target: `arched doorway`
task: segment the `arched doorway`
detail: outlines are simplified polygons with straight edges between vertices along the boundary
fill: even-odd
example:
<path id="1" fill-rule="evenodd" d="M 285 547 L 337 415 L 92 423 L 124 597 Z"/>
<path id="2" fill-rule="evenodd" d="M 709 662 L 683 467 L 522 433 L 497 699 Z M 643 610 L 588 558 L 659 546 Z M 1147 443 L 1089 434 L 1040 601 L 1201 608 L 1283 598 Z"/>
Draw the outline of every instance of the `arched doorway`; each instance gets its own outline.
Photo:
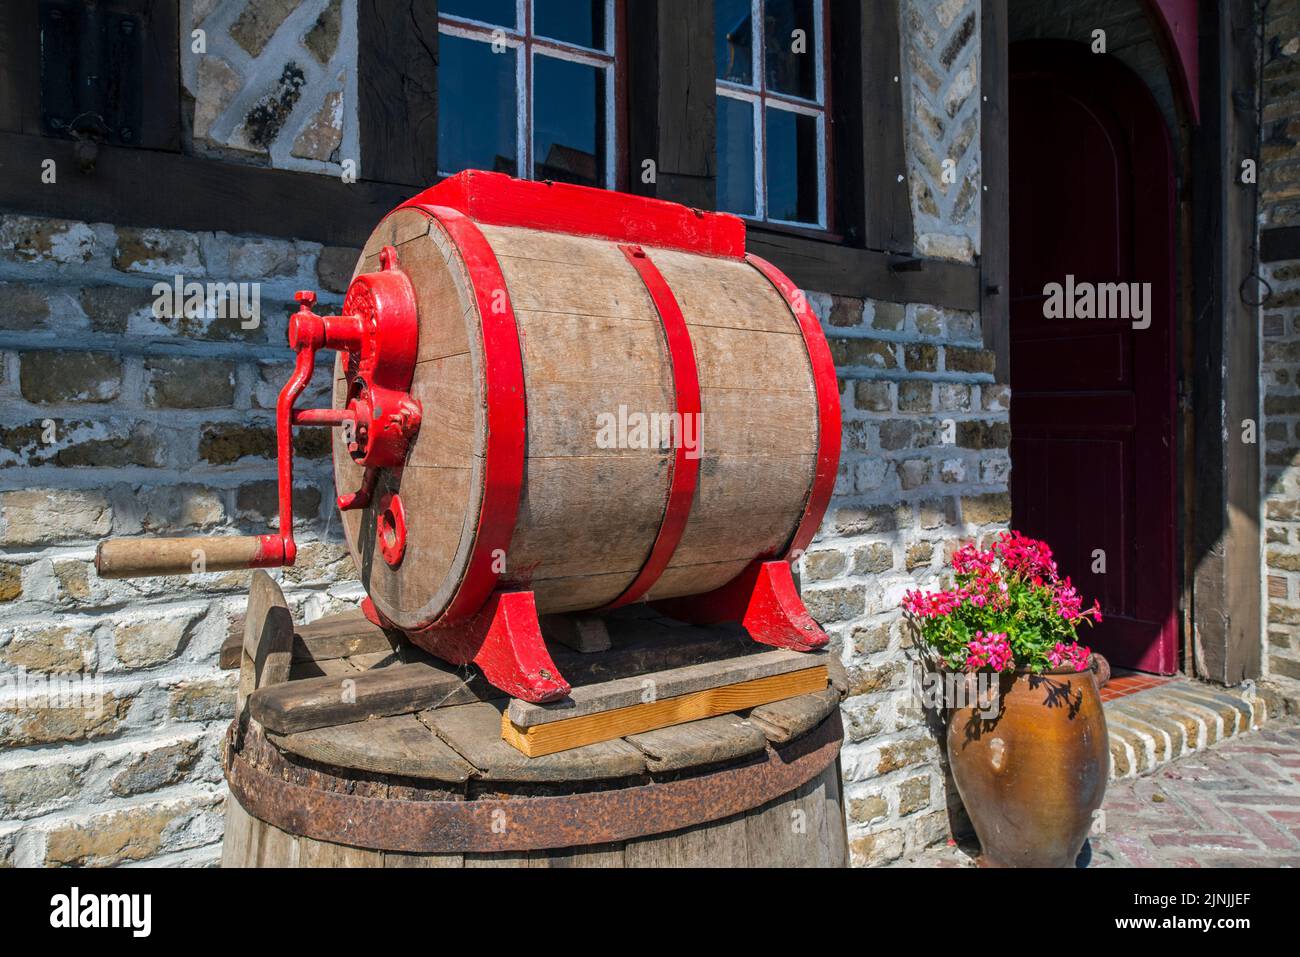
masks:
<path id="1" fill-rule="evenodd" d="M 1176 548 L 1174 323 L 1175 305 L 1173 155 L 1166 123 L 1148 89 L 1127 67 L 1074 41 L 1036 40 L 1012 45 L 1010 63 L 1010 214 L 1012 498 L 1014 528 L 1052 544 L 1063 572 L 1070 575 L 1086 599 L 1099 598 L 1106 621 L 1082 638 L 1119 666 L 1168 674 L 1178 670 Z"/>

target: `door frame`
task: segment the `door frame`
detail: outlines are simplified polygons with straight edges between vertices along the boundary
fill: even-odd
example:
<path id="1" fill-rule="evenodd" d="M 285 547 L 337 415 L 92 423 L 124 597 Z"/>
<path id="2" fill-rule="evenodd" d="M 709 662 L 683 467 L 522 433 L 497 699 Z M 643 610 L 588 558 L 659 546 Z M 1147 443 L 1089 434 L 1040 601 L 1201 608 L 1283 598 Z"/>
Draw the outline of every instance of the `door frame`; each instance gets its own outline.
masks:
<path id="1" fill-rule="evenodd" d="M 1260 422 L 1258 314 L 1240 302 L 1237 291 L 1253 270 L 1256 188 L 1242 189 L 1228 166 L 1254 154 L 1258 140 L 1254 111 L 1234 109 L 1234 96 L 1256 102 L 1257 29 L 1251 0 L 1227 0 L 1218 4 L 1198 4 L 1199 123 L 1185 95 L 1176 103 L 1186 128 L 1192 131 L 1181 164 L 1187 179 L 1178 201 L 1183 212 L 1177 239 L 1184 271 L 1192 274 L 1180 285 L 1179 320 L 1187 342 L 1180 350 L 1184 444 L 1178 473 L 1189 477 L 1179 538 L 1184 552 L 1181 596 L 1186 672 L 1227 686 L 1260 676 L 1262 655 L 1261 444 L 1242 449 L 1242 421 Z M 1007 0 L 981 0 L 982 163 L 984 183 L 981 208 L 981 315 L 986 347 L 996 352 L 996 381 L 1009 383 L 1009 199 L 1008 154 L 1009 46 Z M 1177 80 L 1183 70 L 1176 53 L 1155 30 L 1169 75 Z"/>

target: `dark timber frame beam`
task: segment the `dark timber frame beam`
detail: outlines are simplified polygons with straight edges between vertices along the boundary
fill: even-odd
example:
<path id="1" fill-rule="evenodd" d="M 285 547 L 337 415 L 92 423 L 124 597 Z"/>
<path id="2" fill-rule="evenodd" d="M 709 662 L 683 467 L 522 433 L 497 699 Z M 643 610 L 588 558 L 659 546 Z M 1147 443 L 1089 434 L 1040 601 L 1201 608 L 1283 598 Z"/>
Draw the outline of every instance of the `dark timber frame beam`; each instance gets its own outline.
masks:
<path id="1" fill-rule="evenodd" d="M 1243 303 L 1238 289 L 1252 270 L 1252 234 L 1255 227 L 1255 187 L 1241 185 L 1233 174 L 1243 157 L 1252 156 L 1256 139 L 1256 27 L 1252 0 L 1229 0 L 1200 6 L 1201 116 L 1193 138 L 1194 230 L 1193 268 L 1196 333 L 1193 384 L 1196 479 L 1194 527 L 1191 531 L 1195 571 L 1192 585 L 1194 672 L 1200 677 L 1232 686 L 1259 675 L 1261 654 L 1260 477 L 1260 443 L 1243 443 L 1243 423 L 1260 419 L 1258 320 L 1255 309 Z"/>
<path id="2" fill-rule="evenodd" d="M 981 168 L 982 181 L 981 206 L 981 250 L 979 286 L 981 316 L 985 347 L 996 354 L 995 378 L 999 382 L 1008 384 L 1010 375 L 1009 198 L 1009 44 L 1007 0 L 984 0 L 981 13 Z"/>

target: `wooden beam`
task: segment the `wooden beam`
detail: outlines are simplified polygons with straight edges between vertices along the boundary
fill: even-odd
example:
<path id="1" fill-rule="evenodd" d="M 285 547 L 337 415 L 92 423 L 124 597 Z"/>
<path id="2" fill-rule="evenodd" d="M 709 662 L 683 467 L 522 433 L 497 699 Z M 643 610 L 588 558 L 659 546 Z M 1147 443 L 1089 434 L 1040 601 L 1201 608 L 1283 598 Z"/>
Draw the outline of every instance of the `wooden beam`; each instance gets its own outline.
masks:
<path id="1" fill-rule="evenodd" d="M 0 5 L 0 75 L 5 79 L 0 85 L 0 131 L 33 134 L 40 133 L 40 88 L 38 4 L 35 0 L 10 0 Z"/>
<path id="2" fill-rule="evenodd" d="M 1199 677 L 1229 685 L 1260 675 L 1261 642 L 1260 491 L 1260 445 L 1242 442 L 1244 420 L 1260 422 L 1258 318 L 1256 309 L 1243 303 L 1237 291 L 1252 268 L 1250 242 L 1255 220 L 1255 186 L 1240 185 L 1230 173 L 1240 157 L 1252 155 L 1256 136 L 1255 114 L 1257 31 L 1252 3 L 1246 0 L 1202 6 L 1201 41 L 1201 125 L 1194 130 L 1194 313 L 1197 317 L 1193 382 L 1196 479 L 1193 548 L 1194 669 Z M 1251 105 L 1238 110 L 1238 100 Z"/>
<path id="3" fill-rule="evenodd" d="M 389 0 L 359 0 L 357 16 L 358 32 L 358 114 L 360 122 L 361 174 L 367 179 L 424 188 L 436 183 L 438 167 L 438 11 L 436 2 L 394 4 Z"/>
<path id="4" fill-rule="evenodd" d="M 151 150 L 101 146 L 95 169 L 89 174 L 79 173 L 71 140 L 0 132 L 0 210 L 36 215 L 126 225 L 273 236 L 360 248 L 380 219 L 416 191 L 408 187 L 363 181 L 349 184 L 331 176 L 261 168 Z M 42 162 L 48 158 L 55 160 L 58 178 L 56 186 L 41 183 Z"/>
<path id="5" fill-rule="evenodd" d="M 984 98 L 981 105 L 981 209 L 980 310 L 985 347 L 996 354 L 995 379 L 1002 383 L 1010 382 L 1009 193 L 1009 49 L 1007 0 L 983 0 L 981 14 L 981 93 Z"/>
<path id="6" fill-rule="evenodd" d="M 940 260 L 905 257 L 803 237 L 773 230 L 750 227 L 746 244 L 749 250 L 773 262 L 803 289 L 836 295 L 902 302 L 920 302 L 949 308 L 975 311 L 981 308 L 980 266 Z"/>
<path id="7" fill-rule="evenodd" d="M 901 29 L 898 0 L 836 0 L 831 5 L 831 97 L 834 126 L 834 162 L 839 230 L 855 245 L 886 252 L 910 254 L 914 247 L 912 212 L 907 173 L 901 59 Z"/>
<path id="8" fill-rule="evenodd" d="M 526 756 L 536 757 L 720 715 L 795 696 L 824 690 L 827 685 L 827 670 L 825 664 L 811 668 L 703 690 L 692 693 L 524 728 L 512 723 L 508 712 L 502 714 L 502 738 Z"/>
<path id="9" fill-rule="evenodd" d="M 715 144 L 715 88 L 713 3 L 677 3 L 672 0 L 638 0 L 627 4 L 627 102 L 628 122 L 627 179 L 629 191 L 704 209 L 715 209 L 716 183 Z M 643 164 L 647 159 L 655 161 L 656 183 L 642 182 Z"/>

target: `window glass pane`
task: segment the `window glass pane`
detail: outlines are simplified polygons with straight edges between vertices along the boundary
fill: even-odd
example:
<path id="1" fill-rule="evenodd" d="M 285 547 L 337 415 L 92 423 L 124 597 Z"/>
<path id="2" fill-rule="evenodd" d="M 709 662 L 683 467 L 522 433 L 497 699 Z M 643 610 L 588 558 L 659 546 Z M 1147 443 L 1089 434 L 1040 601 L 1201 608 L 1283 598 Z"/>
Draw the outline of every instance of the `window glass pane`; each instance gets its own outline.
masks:
<path id="1" fill-rule="evenodd" d="M 454 172 L 468 168 L 498 171 L 513 174 L 517 173 L 516 50 L 510 47 L 501 53 L 494 53 L 490 44 L 445 34 L 440 35 L 440 59 L 438 69 L 439 109 L 438 114 L 439 166 L 443 172 Z"/>
<path id="2" fill-rule="evenodd" d="M 754 108 L 750 102 L 726 96 L 717 96 L 717 150 L 718 164 L 717 205 L 720 210 L 745 215 L 755 215 L 754 148 Z"/>
<path id="3" fill-rule="evenodd" d="M 469 19 L 517 30 L 517 11 L 515 0 L 439 0 L 438 13 Z"/>
<path id="4" fill-rule="evenodd" d="M 590 186 L 605 186 L 605 69 L 546 56 L 539 53 L 534 57 L 533 108 L 533 177 Z"/>
<path id="5" fill-rule="evenodd" d="M 819 222 L 817 124 L 817 117 L 769 107 L 766 111 L 765 145 L 767 181 L 767 217 L 771 219 L 814 224 Z"/>
<path id="6" fill-rule="evenodd" d="M 816 78 L 814 14 L 815 6 L 814 0 L 764 0 L 765 42 L 764 48 L 766 85 L 771 90 L 811 100 L 817 99 Z"/>
<path id="7" fill-rule="evenodd" d="M 715 61 L 717 78 L 753 85 L 752 40 L 752 13 L 750 0 L 715 0 Z"/>
<path id="8" fill-rule="evenodd" d="M 533 33 L 544 37 L 594 49 L 606 50 L 605 4 L 603 0 L 533 0 Z"/>

